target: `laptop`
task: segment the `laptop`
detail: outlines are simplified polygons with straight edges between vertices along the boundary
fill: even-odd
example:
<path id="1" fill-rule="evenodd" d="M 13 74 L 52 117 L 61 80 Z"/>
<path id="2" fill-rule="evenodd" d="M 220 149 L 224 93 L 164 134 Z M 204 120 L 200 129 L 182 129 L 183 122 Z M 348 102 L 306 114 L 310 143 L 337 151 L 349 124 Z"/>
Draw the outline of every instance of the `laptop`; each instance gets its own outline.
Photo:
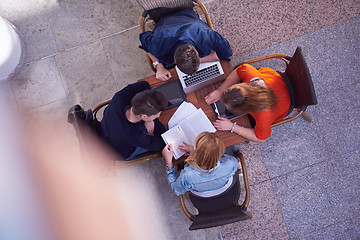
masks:
<path id="1" fill-rule="evenodd" d="M 187 99 L 185 94 L 182 90 L 182 87 L 179 81 L 180 80 L 176 80 L 167 82 L 166 83 L 154 88 L 153 89 L 159 92 L 163 93 L 168 100 L 168 105 L 167 109 L 170 109 L 174 107 L 179 106 L 182 102 L 187 101 Z"/>
<path id="2" fill-rule="evenodd" d="M 225 79 L 224 71 L 223 70 L 219 61 L 215 62 L 213 62 L 201 63 L 198 70 L 193 74 L 192 75 L 186 74 L 180 71 L 180 70 L 176 65 L 175 68 L 176 70 L 182 87 L 186 95 L 187 94 L 196 91 L 217 82 Z"/>

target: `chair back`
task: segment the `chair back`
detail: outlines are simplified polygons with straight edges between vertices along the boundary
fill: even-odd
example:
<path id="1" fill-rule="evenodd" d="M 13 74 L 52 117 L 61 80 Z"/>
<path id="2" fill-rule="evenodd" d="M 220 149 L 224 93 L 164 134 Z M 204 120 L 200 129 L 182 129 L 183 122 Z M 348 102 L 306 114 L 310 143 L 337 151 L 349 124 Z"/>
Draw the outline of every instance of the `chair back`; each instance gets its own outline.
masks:
<path id="1" fill-rule="evenodd" d="M 145 11 L 144 10 L 143 16 L 147 14 L 149 14 L 150 18 L 154 20 L 154 22 L 159 22 L 160 18 L 164 16 L 181 10 L 188 9 L 192 9 L 193 7 L 193 0 L 137 0 L 138 3 L 143 7 Z"/>
<path id="2" fill-rule="evenodd" d="M 98 137 L 100 134 L 100 122 L 95 118 L 94 117 L 92 109 L 89 109 L 85 111 L 80 105 L 75 105 L 69 109 L 68 114 L 68 122 L 74 125 L 76 131 L 82 131 L 82 133 L 89 134 L 93 134 L 95 133 Z"/>
<path id="3" fill-rule="evenodd" d="M 191 203 L 198 209 L 199 213 L 216 212 L 224 210 L 236 205 L 239 199 L 240 195 L 240 188 L 239 173 L 237 170 L 235 174 L 234 174 L 232 183 L 230 187 L 224 192 L 216 196 L 210 197 L 201 197 L 189 192 Z"/>
<path id="4" fill-rule="evenodd" d="M 290 86 L 287 87 L 294 90 L 289 89 L 290 95 L 292 90 L 295 94 L 294 105 L 295 108 L 305 108 L 310 105 L 316 105 L 317 101 L 313 84 L 312 79 L 308 67 L 304 58 L 300 47 L 297 48 L 286 69 L 285 72 L 286 77 L 284 77 L 285 81 L 290 80 Z"/>

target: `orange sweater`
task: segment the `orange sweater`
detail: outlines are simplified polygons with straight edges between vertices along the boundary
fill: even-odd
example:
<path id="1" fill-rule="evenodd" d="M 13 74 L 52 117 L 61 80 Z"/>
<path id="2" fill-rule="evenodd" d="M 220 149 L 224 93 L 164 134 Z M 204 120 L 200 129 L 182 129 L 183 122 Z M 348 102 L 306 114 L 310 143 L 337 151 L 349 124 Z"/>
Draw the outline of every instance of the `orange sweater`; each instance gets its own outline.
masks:
<path id="1" fill-rule="evenodd" d="M 268 138 L 271 134 L 271 124 L 277 121 L 284 119 L 289 110 L 290 104 L 290 98 L 286 83 L 279 73 L 278 73 L 272 69 L 264 67 L 257 70 L 252 66 L 248 64 L 243 64 L 236 69 L 237 74 L 242 82 L 247 83 L 255 77 L 259 77 L 263 79 L 267 88 L 271 88 L 274 92 L 276 96 L 278 102 L 274 109 L 270 109 L 255 113 L 248 113 L 253 116 L 256 122 L 255 130 L 255 134 L 258 139 L 264 140 Z"/>

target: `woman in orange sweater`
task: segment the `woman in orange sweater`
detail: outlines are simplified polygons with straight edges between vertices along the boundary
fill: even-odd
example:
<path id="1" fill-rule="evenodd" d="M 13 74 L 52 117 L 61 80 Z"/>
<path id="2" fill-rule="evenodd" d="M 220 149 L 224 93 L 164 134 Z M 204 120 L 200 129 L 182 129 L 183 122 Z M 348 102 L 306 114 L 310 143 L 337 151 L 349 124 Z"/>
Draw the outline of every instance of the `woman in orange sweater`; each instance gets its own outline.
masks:
<path id="1" fill-rule="evenodd" d="M 284 118 L 288 113 L 290 105 L 290 98 L 288 89 L 286 83 L 279 73 L 269 68 L 261 68 L 258 70 L 248 64 L 243 64 L 233 71 L 218 89 L 214 91 L 205 97 L 205 101 L 210 104 L 219 100 L 232 112 L 241 113 L 248 113 L 249 119 L 252 127 L 248 128 L 232 122 L 225 118 L 220 117 L 213 125 L 219 130 L 228 130 L 242 136 L 248 140 L 261 143 L 271 135 L 271 124 Z"/>

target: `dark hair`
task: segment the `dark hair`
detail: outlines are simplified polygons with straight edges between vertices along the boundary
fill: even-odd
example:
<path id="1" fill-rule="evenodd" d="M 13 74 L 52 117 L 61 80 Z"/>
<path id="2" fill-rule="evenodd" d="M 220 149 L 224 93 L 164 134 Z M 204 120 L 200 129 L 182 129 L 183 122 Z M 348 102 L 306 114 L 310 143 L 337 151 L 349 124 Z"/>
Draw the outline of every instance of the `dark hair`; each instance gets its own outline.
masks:
<path id="1" fill-rule="evenodd" d="M 272 89 L 256 84 L 240 83 L 232 86 L 225 90 L 221 98 L 221 102 L 227 106 L 231 112 L 241 113 L 258 112 L 271 108 L 277 105 L 277 99 Z"/>
<path id="2" fill-rule="evenodd" d="M 144 114 L 148 116 L 155 115 L 161 111 L 164 111 L 168 105 L 168 101 L 166 97 L 161 93 L 151 89 L 152 90 L 148 89 L 148 90 L 143 91 L 136 94 L 132 100 L 131 105 L 132 103 L 132 111 L 137 115 Z"/>
<path id="3" fill-rule="evenodd" d="M 175 63 L 181 71 L 187 74 L 191 74 L 195 73 L 198 69 L 199 68 L 200 60 L 199 55 L 195 47 L 189 44 L 185 44 L 178 46 L 175 51 L 174 60 Z"/>

